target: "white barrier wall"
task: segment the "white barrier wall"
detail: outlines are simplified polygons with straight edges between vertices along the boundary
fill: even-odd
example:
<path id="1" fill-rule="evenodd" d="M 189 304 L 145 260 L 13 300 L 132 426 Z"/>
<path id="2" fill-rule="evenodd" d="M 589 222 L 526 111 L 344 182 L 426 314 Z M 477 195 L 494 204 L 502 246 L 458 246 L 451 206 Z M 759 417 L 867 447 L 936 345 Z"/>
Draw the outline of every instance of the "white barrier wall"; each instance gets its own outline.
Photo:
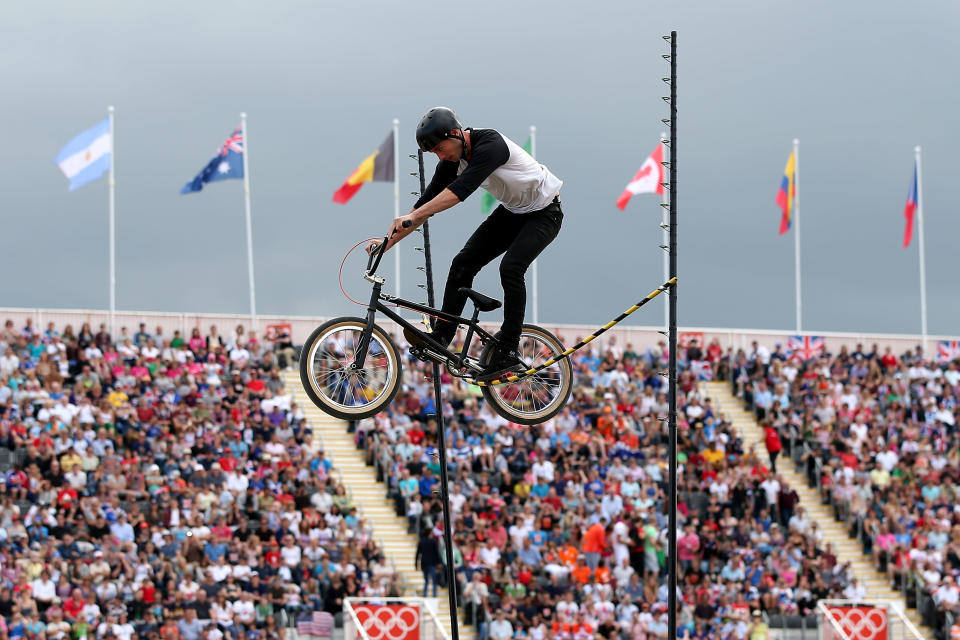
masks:
<path id="1" fill-rule="evenodd" d="M 215 325 L 226 340 L 238 324 L 249 330 L 250 315 L 116 311 L 117 336 L 124 325 L 132 338 L 140 323 L 145 321 L 148 333 L 154 334 L 160 325 L 165 338 L 170 339 L 176 329 L 187 339 L 194 327 L 200 328 L 201 335 L 207 335 L 210 325 Z M 19 330 L 28 317 L 33 318 L 34 326 L 42 331 L 50 321 L 60 330 L 70 323 L 77 334 L 84 322 L 89 322 L 95 334 L 101 323 L 109 323 L 109 312 L 105 310 L 83 309 L 32 309 L 0 307 L 0 322 L 12 319 Z M 724 349 L 731 347 L 749 351 L 754 340 L 772 350 L 777 342 L 786 344 L 787 335 L 796 335 L 789 331 L 684 327 L 679 330 L 681 343 L 689 336 L 702 337 L 706 345 L 716 338 Z M 860 342 L 868 353 L 875 343 L 882 352 L 887 345 L 898 355 L 921 344 L 919 335 L 830 332 L 805 332 L 805 334 L 825 337 L 827 351 L 835 353 L 844 345 L 852 351 Z M 637 352 L 666 340 L 659 327 L 624 327 L 616 326 L 596 341 L 605 346 L 613 338 L 621 349 L 630 343 Z M 313 329 L 330 318 L 318 317 L 264 315 L 258 317 L 256 333 L 262 339 L 272 325 L 289 324 L 295 344 L 301 344 Z M 599 327 L 583 325 L 551 324 L 543 321 L 542 326 L 554 332 L 568 345 L 595 331 Z M 935 354 L 937 340 L 958 340 L 958 336 L 928 336 L 927 354 Z M 389 331 L 395 332 L 396 327 L 384 317 L 382 325 Z"/>

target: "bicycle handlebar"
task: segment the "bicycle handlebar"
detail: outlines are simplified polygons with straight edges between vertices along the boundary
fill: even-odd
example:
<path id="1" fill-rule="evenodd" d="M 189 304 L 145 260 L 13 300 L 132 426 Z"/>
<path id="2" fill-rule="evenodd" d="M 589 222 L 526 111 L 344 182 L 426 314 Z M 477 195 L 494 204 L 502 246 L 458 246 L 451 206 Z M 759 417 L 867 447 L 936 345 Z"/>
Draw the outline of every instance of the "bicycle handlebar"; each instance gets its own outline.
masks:
<path id="1" fill-rule="evenodd" d="M 366 270 L 367 274 L 372 276 L 376 271 L 382 258 L 388 240 L 390 236 L 385 236 L 383 239 L 370 254 Z M 408 220 L 404 220 L 402 224 L 403 229 L 409 228 L 412 223 Z"/>

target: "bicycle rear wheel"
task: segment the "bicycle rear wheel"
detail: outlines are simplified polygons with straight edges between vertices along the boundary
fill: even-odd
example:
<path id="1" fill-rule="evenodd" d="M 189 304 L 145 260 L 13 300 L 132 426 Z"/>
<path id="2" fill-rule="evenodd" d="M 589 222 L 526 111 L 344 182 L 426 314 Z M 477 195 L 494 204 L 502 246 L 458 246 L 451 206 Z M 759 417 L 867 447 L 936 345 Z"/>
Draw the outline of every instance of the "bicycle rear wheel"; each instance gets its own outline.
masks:
<path id="1" fill-rule="evenodd" d="M 374 415 L 385 408 L 395 396 L 401 383 L 401 358 L 398 350 L 388 335 L 379 326 L 374 325 L 364 363 L 358 370 L 352 368 L 361 337 L 366 326 L 364 318 L 342 317 L 327 322 L 312 333 L 304 345 L 300 365 L 301 381 L 307 394 L 317 407 L 332 416 L 346 420 L 360 420 Z"/>
<path id="2" fill-rule="evenodd" d="M 563 358 L 535 374 L 510 383 L 480 387 L 484 398 L 498 414 L 511 421 L 526 425 L 535 425 L 550 419 L 562 409 L 570 395 L 572 388 L 572 367 L 568 358 Z M 552 334 L 543 328 L 533 325 L 523 325 L 519 349 L 524 363 L 532 368 L 560 355 L 565 350 L 561 342 Z M 495 345 L 491 342 L 486 345 L 481 355 L 480 362 L 486 364 L 492 356 Z"/>

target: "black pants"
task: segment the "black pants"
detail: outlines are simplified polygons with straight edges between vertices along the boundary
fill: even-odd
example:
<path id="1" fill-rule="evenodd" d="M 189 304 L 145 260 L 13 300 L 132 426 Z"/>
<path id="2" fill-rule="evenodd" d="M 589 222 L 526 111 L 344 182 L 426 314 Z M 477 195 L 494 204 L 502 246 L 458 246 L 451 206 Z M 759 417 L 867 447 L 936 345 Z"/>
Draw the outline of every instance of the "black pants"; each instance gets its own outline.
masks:
<path id="1" fill-rule="evenodd" d="M 515 347 L 519 341 L 524 317 L 526 300 L 525 274 L 531 263 L 556 237 L 561 227 L 563 215 L 559 200 L 555 201 L 540 211 L 517 215 L 499 205 L 480 225 L 452 261 L 443 296 L 442 311 L 457 315 L 462 314 L 467 298 L 458 291 L 461 287 L 472 287 L 474 278 L 483 267 L 499 256 L 503 255 L 499 268 L 504 294 L 502 341 L 509 347 Z"/>

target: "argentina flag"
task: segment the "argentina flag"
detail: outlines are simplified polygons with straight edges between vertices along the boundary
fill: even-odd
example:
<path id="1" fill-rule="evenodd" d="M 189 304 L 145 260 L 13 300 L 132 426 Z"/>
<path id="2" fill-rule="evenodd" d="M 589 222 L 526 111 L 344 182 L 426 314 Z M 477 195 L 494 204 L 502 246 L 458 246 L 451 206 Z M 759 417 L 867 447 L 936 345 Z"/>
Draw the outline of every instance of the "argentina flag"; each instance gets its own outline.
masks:
<path id="1" fill-rule="evenodd" d="M 181 190 L 181 194 L 186 194 L 201 191 L 204 185 L 209 182 L 232 178 L 244 178 L 243 157 L 244 148 L 242 131 L 239 127 L 221 146 L 214 156 L 202 170 L 189 182 Z"/>
<path id="2" fill-rule="evenodd" d="M 68 143 L 53 160 L 70 181 L 70 192 L 98 178 L 106 171 L 110 170 L 112 145 L 109 117 L 92 128 L 81 133 Z"/>

